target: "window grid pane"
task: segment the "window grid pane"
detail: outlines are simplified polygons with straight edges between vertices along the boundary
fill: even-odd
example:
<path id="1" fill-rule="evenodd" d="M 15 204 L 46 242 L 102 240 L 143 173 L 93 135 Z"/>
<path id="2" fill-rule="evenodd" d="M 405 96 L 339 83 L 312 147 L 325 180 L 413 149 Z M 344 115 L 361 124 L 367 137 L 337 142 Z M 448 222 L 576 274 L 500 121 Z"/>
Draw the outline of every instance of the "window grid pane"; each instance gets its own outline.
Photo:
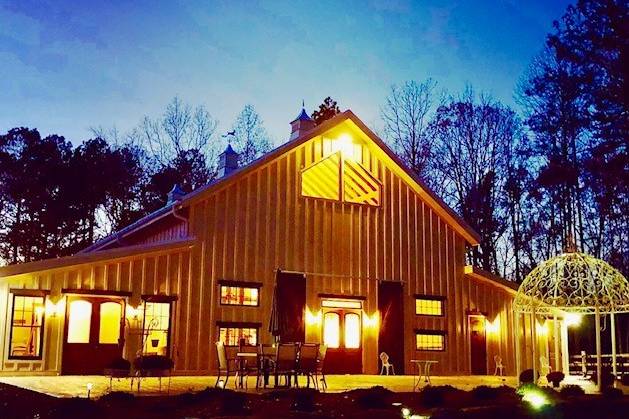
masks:
<path id="1" fill-rule="evenodd" d="M 30 358 L 41 356 L 41 338 L 44 310 L 44 297 L 20 296 L 14 296 L 11 329 L 11 338 L 9 351 L 10 357 L 17 358 L 21 357 Z"/>
<path id="2" fill-rule="evenodd" d="M 416 298 L 416 315 L 424 315 L 439 316 L 443 315 L 443 301 L 438 299 Z"/>
<path id="3" fill-rule="evenodd" d="M 249 328 L 227 327 L 219 327 L 219 341 L 226 345 L 234 346 L 239 345 L 240 339 L 244 339 L 246 345 L 257 345 L 257 328 Z"/>
<path id="4" fill-rule="evenodd" d="M 220 304 L 229 305 L 258 306 L 259 296 L 259 292 L 258 288 L 252 287 L 242 287 L 221 285 L 220 290 Z"/>
<path id="5" fill-rule="evenodd" d="M 445 337 L 443 334 L 439 334 L 417 333 L 416 336 L 416 346 L 418 350 L 435 351 L 441 351 L 445 350 Z"/>
<path id="6" fill-rule="evenodd" d="M 143 334 L 145 337 L 144 352 L 153 354 L 168 355 L 169 345 L 168 339 L 170 323 L 170 303 L 150 302 L 144 302 L 144 329 Z"/>

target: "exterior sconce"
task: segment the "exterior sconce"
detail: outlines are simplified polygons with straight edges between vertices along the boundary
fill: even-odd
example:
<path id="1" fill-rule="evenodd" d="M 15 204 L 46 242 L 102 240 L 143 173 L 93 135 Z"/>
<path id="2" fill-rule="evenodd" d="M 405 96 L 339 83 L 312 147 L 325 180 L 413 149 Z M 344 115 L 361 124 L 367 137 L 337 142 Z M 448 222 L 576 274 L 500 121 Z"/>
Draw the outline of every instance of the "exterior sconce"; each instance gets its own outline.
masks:
<path id="1" fill-rule="evenodd" d="M 548 331 L 548 327 L 546 322 L 545 321 L 542 323 L 536 322 L 536 330 L 539 335 L 547 335 Z"/>
<path id="2" fill-rule="evenodd" d="M 320 324 L 321 322 L 322 314 L 320 310 L 314 313 L 309 310 L 307 307 L 305 310 L 306 320 L 306 324 L 311 326 L 315 326 Z"/>
<path id="3" fill-rule="evenodd" d="M 376 310 L 371 316 L 367 314 L 364 315 L 364 326 L 367 328 L 371 328 L 376 329 L 379 327 L 380 319 L 380 313 Z"/>
<path id="4" fill-rule="evenodd" d="M 492 334 L 496 334 L 499 333 L 500 329 L 500 319 L 498 315 L 494 320 L 493 322 L 489 320 L 486 319 L 486 322 L 485 327 L 487 332 Z"/>
<path id="5" fill-rule="evenodd" d="M 59 307 L 58 307 L 60 303 L 55 304 L 50 300 L 47 299 L 45 303 L 45 308 L 43 308 L 44 311 L 47 317 L 54 318 L 56 318 L 59 310 Z"/>
<path id="6" fill-rule="evenodd" d="M 340 135 L 337 139 L 333 140 L 332 151 L 335 152 L 340 151 L 344 158 L 355 159 L 355 152 L 354 147 L 355 145 L 352 138 L 349 134 L 345 133 Z"/>
<path id="7" fill-rule="evenodd" d="M 132 320 L 137 321 L 139 320 L 140 312 L 140 307 L 134 307 L 130 305 L 127 305 L 126 310 L 126 314 L 127 318 Z"/>

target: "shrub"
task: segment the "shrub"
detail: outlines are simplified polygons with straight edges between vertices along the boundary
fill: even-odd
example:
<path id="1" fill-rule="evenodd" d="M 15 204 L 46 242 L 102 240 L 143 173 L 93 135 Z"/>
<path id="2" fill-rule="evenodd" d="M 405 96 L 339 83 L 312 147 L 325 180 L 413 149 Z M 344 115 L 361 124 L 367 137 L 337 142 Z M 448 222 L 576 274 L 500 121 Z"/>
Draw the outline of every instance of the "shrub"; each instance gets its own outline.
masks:
<path id="1" fill-rule="evenodd" d="M 520 383 L 523 384 L 530 383 L 534 383 L 535 379 L 534 377 L 534 373 L 532 369 L 528 369 L 521 372 L 519 378 Z"/>
<path id="2" fill-rule="evenodd" d="M 498 388 L 485 385 L 481 385 L 474 388 L 471 393 L 474 398 L 478 400 L 489 400 L 494 399 L 498 397 L 500 391 Z"/>
<path id="3" fill-rule="evenodd" d="M 135 369 L 142 370 L 168 370 L 173 368 L 174 362 L 169 358 L 165 356 L 159 355 L 144 355 L 135 359 L 133 364 Z"/>
<path id="4" fill-rule="evenodd" d="M 109 405 L 127 405 L 132 404 L 135 400 L 135 396 L 130 393 L 119 391 L 113 391 L 107 394 L 106 394 L 99 398 L 99 402 L 105 403 Z"/>
<path id="5" fill-rule="evenodd" d="M 358 405 L 364 409 L 382 409 L 390 406 L 388 400 L 392 392 L 389 390 L 381 386 L 375 386 L 368 389 L 360 389 L 349 392 L 354 398 L 354 400 Z"/>
<path id="6" fill-rule="evenodd" d="M 560 393 L 561 397 L 566 398 L 584 396 L 585 392 L 582 387 L 578 385 L 572 384 L 565 386 L 561 388 Z"/>
<path id="7" fill-rule="evenodd" d="M 319 393 L 317 390 L 308 388 L 304 388 L 300 389 L 296 389 L 293 393 L 293 401 L 291 405 L 291 409 L 297 411 L 307 412 L 311 412 L 315 410 L 315 396 Z"/>
<path id="8" fill-rule="evenodd" d="M 564 373 L 559 371 L 553 371 L 546 375 L 547 380 L 553 384 L 553 387 L 558 387 L 565 377 Z"/>
<path id="9" fill-rule="evenodd" d="M 455 419 L 464 418 L 465 416 L 460 410 L 451 408 L 440 408 L 442 409 L 437 409 L 431 414 L 430 419 Z"/>
<path id="10" fill-rule="evenodd" d="M 610 387 L 604 387 L 602 391 L 602 395 L 607 398 L 614 399 L 615 399 L 623 397 L 623 393 L 620 389 L 609 386 Z"/>
<path id="11" fill-rule="evenodd" d="M 614 384 L 615 378 L 611 371 L 609 367 L 604 367 L 602 370 L 602 386 L 604 387 L 608 387 Z M 594 371 L 591 376 L 590 379 L 597 384 L 598 384 L 598 380 L 597 373 L 598 372 Z"/>
<path id="12" fill-rule="evenodd" d="M 454 403 L 464 404 L 467 394 L 466 392 L 455 388 L 449 385 L 439 386 L 431 386 L 429 385 L 422 390 L 420 394 L 420 400 L 423 405 L 427 407 L 437 407 L 445 405 L 445 404 L 450 405 Z"/>
<path id="13" fill-rule="evenodd" d="M 131 363 L 127 360 L 121 357 L 119 357 L 107 364 L 106 369 L 124 370 L 129 371 L 131 366 Z"/>
<path id="14" fill-rule="evenodd" d="M 249 410 L 247 406 L 247 395 L 244 393 L 231 390 L 223 390 L 219 392 L 221 396 L 220 411 L 222 415 L 241 415 L 248 414 Z"/>

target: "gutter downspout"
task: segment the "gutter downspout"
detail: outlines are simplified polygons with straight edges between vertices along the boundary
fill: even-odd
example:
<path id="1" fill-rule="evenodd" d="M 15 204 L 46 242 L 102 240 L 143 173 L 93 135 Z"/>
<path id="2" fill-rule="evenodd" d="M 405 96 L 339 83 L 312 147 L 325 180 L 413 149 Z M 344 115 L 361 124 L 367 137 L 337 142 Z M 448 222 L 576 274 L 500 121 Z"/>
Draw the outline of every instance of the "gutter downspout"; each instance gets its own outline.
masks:
<path id="1" fill-rule="evenodd" d="M 176 209 L 177 206 L 181 204 L 181 200 L 178 200 L 174 202 L 171 209 L 171 214 L 177 219 L 183 221 L 188 222 L 188 219 L 179 214 L 177 214 Z"/>

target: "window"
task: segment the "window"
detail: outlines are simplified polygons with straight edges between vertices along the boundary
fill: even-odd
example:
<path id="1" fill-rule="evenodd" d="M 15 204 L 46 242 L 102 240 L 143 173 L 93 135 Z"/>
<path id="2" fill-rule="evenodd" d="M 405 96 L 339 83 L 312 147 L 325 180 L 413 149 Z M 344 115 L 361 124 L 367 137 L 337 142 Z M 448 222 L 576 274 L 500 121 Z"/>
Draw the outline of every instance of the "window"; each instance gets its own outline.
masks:
<path id="1" fill-rule="evenodd" d="M 220 304 L 225 305 L 257 306 L 259 305 L 259 287 L 238 286 L 226 285 L 220 285 Z"/>
<path id="2" fill-rule="evenodd" d="M 69 306 L 68 323 L 67 343 L 89 343 L 90 341 L 91 318 L 92 314 L 92 303 L 85 300 L 75 300 L 70 302 Z"/>
<path id="3" fill-rule="evenodd" d="M 338 348 L 340 341 L 340 317 L 338 313 L 333 312 L 329 312 L 324 315 L 324 344 L 329 348 Z"/>
<path id="4" fill-rule="evenodd" d="M 427 296 L 415 295 L 415 310 L 417 315 L 438 316 L 444 316 L 444 298 L 437 296 Z"/>
<path id="5" fill-rule="evenodd" d="M 344 338 L 345 348 L 360 348 L 360 316 L 356 313 L 346 313 L 344 320 L 344 329 L 345 334 Z"/>
<path id="6" fill-rule="evenodd" d="M 321 307 L 339 308 L 358 309 L 362 309 L 362 302 L 359 300 L 352 300 L 330 299 L 325 299 L 321 301 Z"/>
<path id="7" fill-rule="evenodd" d="M 118 344 L 120 336 L 122 315 L 122 304 L 117 302 L 105 302 L 100 304 L 99 344 Z"/>
<path id="8" fill-rule="evenodd" d="M 226 345 L 239 345 L 241 339 L 244 339 L 244 343 L 247 345 L 257 345 L 257 337 L 258 327 L 241 327 L 219 326 L 219 341 Z"/>
<path id="9" fill-rule="evenodd" d="M 359 162 L 351 160 L 348 153 L 343 154 L 339 151 L 324 158 L 302 171 L 301 188 L 301 194 L 305 197 L 319 198 L 352 203 L 379 206 L 381 202 L 381 192 L 382 186 L 380 181 L 363 166 Z"/>
<path id="10" fill-rule="evenodd" d="M 10 342 L 9 351 L 9 358 L 16 359 L 41 359 L 42 353 L 41 349 L 42 344 L 44 317 L 44 296 L 35 296 L 17 295 L 13 294 L 13 301 Z"/>
<path id="11" fill-rule="evenodd" d="M 433 351 L 445 351 L 445 332 L 441 331 L 416 331 L 416 350 Z"/>
<path id="12" fill-rule="evenodd" d="M 143 339 L 144 337 L 143 350 L 144 354 L 150 354 L 169 355 L 170 318 L 171 306 L 170 302 L 145 301 L 144 306 Z"/>

